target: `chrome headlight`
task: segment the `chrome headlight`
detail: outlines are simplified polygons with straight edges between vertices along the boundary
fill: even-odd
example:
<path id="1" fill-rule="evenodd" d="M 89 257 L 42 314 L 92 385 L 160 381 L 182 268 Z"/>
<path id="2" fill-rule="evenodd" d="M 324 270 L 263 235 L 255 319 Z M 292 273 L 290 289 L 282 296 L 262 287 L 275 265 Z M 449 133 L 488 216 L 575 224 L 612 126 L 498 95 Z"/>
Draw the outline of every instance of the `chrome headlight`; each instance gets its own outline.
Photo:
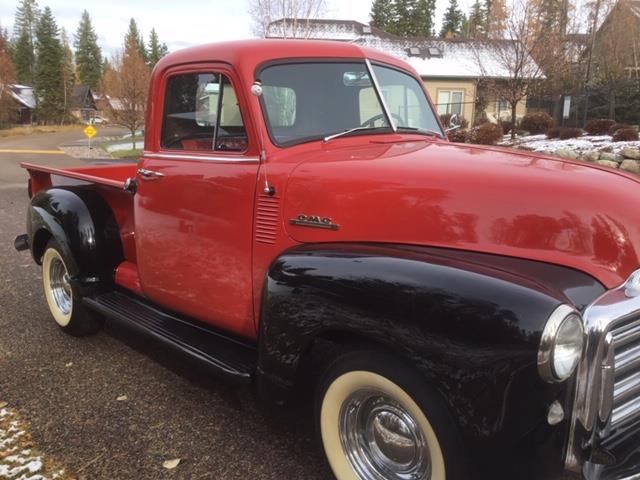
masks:
<path id="1" fill-rule="evenodd" d="M 538 371 L 544 380 L 550 382 L 561 382 L 569 378 L 575 370 L 581 359 L 584 343 L 584 328 L 582 318 L 573 308 L 567 305 L 561 305 L 551 314 L 543 331 L 538 354 Z"/>

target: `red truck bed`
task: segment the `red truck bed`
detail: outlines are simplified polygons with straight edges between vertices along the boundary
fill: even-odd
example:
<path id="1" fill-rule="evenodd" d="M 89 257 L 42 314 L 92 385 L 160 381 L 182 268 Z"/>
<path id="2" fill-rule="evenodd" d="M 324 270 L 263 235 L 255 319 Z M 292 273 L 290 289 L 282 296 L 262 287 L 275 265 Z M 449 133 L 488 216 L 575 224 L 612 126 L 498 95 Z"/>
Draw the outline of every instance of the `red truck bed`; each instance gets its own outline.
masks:
<path id="1" fill-rule="evenodd" d="M 137 167 L 136 164 L 117 165 L 103 165 L 82 167 L 60 168 L 49 167 L 28 163 L 23 163 L 20 165 L 28 171 L 32 180 L 32 192 L 34 194 L 44 188 L 50 188 L 51 186 L 68 184 L 68 182 L 58 177 L 68 178 L 122 189 L 127 178 L 131 177 L 135 177 Z"/>

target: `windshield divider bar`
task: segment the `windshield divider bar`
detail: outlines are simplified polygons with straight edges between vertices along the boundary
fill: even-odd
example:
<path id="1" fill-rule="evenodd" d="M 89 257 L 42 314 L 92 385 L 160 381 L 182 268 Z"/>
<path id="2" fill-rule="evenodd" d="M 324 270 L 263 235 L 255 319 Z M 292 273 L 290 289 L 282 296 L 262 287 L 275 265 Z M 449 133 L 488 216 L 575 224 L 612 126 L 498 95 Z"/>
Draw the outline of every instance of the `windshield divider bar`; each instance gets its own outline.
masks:
<path id="1" fill-rule="evenodd" d="M 379 100 L 381 102 L 385 116 L 394 133 L 397 132 L 397 127 L 394 123 L 387 105 L 385 100 L 382 94 L 379 84 L 371 63 L 367 57 L 365 61 L 368 71 L 373 83 L 373 85 Z"/>

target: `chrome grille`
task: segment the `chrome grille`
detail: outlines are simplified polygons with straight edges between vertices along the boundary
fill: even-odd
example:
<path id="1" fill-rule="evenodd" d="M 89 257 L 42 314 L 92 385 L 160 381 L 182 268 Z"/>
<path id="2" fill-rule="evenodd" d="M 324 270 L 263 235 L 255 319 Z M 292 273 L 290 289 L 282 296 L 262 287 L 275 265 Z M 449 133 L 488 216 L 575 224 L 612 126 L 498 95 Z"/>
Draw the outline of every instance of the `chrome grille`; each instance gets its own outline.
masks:
<path id="1" fill-rule="evenodd" d="M 634 318 L 616 324 L 612 332 L 615 358 L 614 362 L 615 368 L 615 379 L 613 395 L 613 408 L 611 416 L 611 435 L 614 436 L 619 432 L 636 423 L 640 418 L 640 318 Z"/>

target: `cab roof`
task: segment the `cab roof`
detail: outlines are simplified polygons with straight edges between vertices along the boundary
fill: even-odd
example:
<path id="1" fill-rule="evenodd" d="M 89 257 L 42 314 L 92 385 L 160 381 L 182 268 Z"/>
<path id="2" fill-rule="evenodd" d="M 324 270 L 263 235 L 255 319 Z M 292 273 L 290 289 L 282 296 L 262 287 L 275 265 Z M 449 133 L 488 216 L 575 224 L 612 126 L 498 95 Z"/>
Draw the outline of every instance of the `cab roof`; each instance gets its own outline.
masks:
<path id="1" fill-rule="evenodd" d="M 350 43 L 335 41 L 324 41 L 297 39 L 255 39 L 251 40 L 234 41 L 208 44 L 183 49 L 169 54 L 161 59 L 156 68 L 160 71 L 173 66 L 192 63 L 215 62 L 221 62 L 230 64 L 240 70 L 253 73 L 260 65 L 273 60 L 315 58 L 338 59 L 363 59 L 367 58 L 402 68 L 415 74 L 414 69 L 402 60 L 375 50 Z"/>

